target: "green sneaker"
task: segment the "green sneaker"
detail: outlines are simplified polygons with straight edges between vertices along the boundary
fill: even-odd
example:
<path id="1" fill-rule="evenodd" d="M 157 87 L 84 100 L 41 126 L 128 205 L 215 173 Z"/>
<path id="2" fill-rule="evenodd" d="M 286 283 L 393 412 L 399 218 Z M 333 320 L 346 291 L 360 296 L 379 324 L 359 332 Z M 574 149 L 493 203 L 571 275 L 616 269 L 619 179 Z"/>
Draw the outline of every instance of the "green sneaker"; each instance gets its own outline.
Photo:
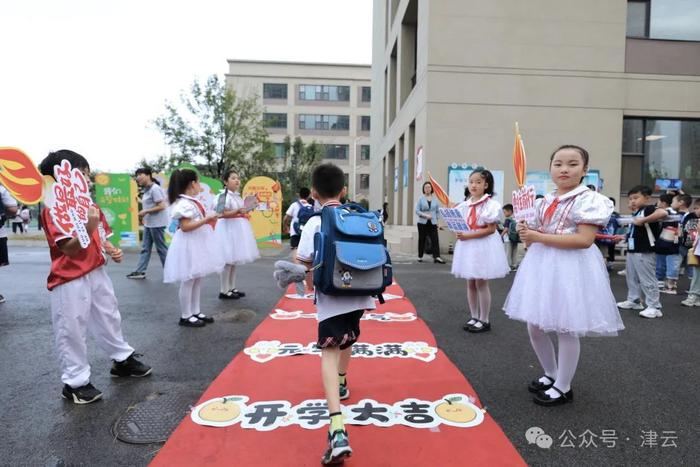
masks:
<path id="1" fill-rule="evenodd" d="M 349 398 L 350 396 L 350 392 L 348 388 L 347 383 L 345 384 L 340 384 L 339 389 L 339 396 L 340 400 L 345 400 Z"/>
<path id="2" fill-rule="evenodd" d="M 346 430 L 337 430 L 328 435 L 328 447 L 323 456 L 320 462 L 324 465 L 333 465 L 342 464 L 346 458 L 352 456 L 352 450 L 349 444 L 348 436 Z"/>

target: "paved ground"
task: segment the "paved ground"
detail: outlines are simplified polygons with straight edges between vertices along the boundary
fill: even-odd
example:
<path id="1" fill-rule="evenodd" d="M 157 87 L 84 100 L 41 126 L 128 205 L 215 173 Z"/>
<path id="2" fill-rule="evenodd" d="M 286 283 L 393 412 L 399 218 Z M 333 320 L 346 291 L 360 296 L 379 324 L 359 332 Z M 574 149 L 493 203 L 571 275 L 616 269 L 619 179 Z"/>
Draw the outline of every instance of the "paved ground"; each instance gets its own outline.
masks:
<path id="1" fill-rule="evenodd" d="M 530 465 L 697 465 L 699 433 L 697 385 L 700 380 L 698 334 L 700 327 L 700 308 L 689 309 L 679 306 L 682 297 L 664 297 L 665 315 L 661 320 L 646 321 L 627 311 L 622 315 L 627 329 L 617 338 L 584 339 L 581 361 L 575 381 L 576 403 L 548 410 L 533 404 L 525 384 L 540 373 L 523 324 L 508 320 L 499 310 L 512 279 L 492 282 L 495 308 L 492 333 L 471 336 L 460 329 L 466 315 L 464 283 L 449 276 L 449 266 L 398 260 L 396 277 L 436 336 L 439 345 L 470 380 L 485 405 Z M 153 261 L 147 281 L 129 281 L 123 277 L 136 263 L 136 254 L 128 254 L 123 265 L 110 265 L 109 269 L 119 298 L 125 336 L 154 368 L 152 378 L 122 381 L 108 377 L 109 361 L 93 344 L 90 348 L 94 384 L 105 392 L 104 401 L 80 408 L 59 398 L 61 384 L 52 348 L 52 336 L 45 279 L 48 268 L 48 250 L 37 246 L 11 246 L 11 267 L 0 269 L 0 292 L 8 298 L 0 307 L 0 351 L 4 357 L 0 370 L 4 390 L 0 391 L 0 435 L 3 440 L 0 459 L 1 465 L 146 465 L 160 445 L 129 445 L 114 439 L 110 426 L 132 405 L 162 393 L 187 390 L 202 391 L 242 347 L 244 339 L 265 316 L 281 295 L 269 280 L 273 256 L 241 269 L 238 287 L 250 294 L 240 301 L 224 302 L 217 300 L 218 284 L 214 277 L 204 281 L 202 308 L 217 316 L 217 324 L 201 329 L 178 328 L 177 287 L 161 285 L 162 269 Z M 537 425 L 553 438 L 554 445 L 548 450 L 526 443 L 525 430 Z M 613 274 L 613 287 L 617 297 L 624 296 L 624 278 Z M 642 431 L 657 433 L 656 446 L 643 447 Z M 458 451 L 468 465 L 469 445 Z"/>

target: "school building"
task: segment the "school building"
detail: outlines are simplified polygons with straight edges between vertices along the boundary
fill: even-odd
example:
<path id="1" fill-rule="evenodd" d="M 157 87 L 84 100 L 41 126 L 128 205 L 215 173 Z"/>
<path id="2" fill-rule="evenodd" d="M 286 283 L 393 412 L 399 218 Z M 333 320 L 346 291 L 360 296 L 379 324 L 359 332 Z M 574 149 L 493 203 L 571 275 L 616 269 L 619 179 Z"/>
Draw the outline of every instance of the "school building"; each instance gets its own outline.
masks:
<path id="1" fill-rule="evenodd" d="M 373 0 L 371 173 L 379 175 L 370 180 L 370 206 L 375 209 L 388 202 L 390 245 L 408 253 L 417 249 L 414 207 L 429 172 L 457 201 L 470 168 L 479 164 L 494 171 L 500 199 L 508 203 L 515 184 L 512 162 L 515 121 L 519 122 L 527 156 L 528 181 L 541 191 L 551 189 L 547 175 L 550 153 L 561 144 L 579 144 L 591 152 L 591 180 L 604 194 L 616 198 L 620 211 L 627 212 L 625 194 L 630 187 L 641 183 L 661 187 L 681 185 L 689 193 L 700 197 L 700 0 L 536 0 Z M 446 234 L 441 246 L 445 249 L 453 238 Z"/>
<path id="2" fill-rule="evenodd" d="M 275 149 L 277 157 L 284 158 L 284 140 L 287 135 L 293 141 L 298 135 L 307 144 L 313 141 L 322 144 L 325 152 L 324 162 L 333 162 L 345 172 L 349 196 L 354 200 L 368 199 L 370 184 L 370 140 L 371 70 L 369 65 L 286 62 L 270 61 L 228 60 L 229 72 L 226 76 L 227 84 L 239 95 L 245 97 L 256 95 L 264 108 L 263 121 Z"/>

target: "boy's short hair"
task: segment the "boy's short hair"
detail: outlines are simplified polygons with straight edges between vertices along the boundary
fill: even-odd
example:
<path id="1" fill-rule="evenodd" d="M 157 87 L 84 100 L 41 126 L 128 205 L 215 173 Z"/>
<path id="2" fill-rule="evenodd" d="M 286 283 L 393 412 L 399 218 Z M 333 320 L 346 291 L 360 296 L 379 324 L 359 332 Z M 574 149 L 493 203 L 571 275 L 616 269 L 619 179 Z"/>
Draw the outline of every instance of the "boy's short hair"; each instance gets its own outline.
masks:
<path id="1" fill-rule="evenodd" d="M 301 187 L 299 191 L 299 197 L 303 199 L 308 199 L 310 195 L 310 190 L 306 187 Z"/>
<path id="2" fill-rule="evenodd" d="M 65 149 L 52 152 L 50 152 L 46 158 L 39 164 L 39 170 L 42 175 L 54 176 L 54 167 L 61 164 L 62 159 L 68 160 L 70 163 L 72 168 L 83 169 L 91 169 L 88 162 L 82 155 L 70 150 Z"/>
<path id="3" fill-rule="evenodd" d="M 629 196 L 633 194 L 640 194 L 646 197 L 650 197 L 652 194 L 652 190 L 650 187 L 642 185 L 638 185 L 631 188 L 628 192 L 628 196 Z"/>
<path id="4" fill-rule="evenodd" d="M 698 198 L 694 200 L 693 204 L 696 205 L 700 205 L 700 198 Z"/>
<path id="5" fill-rule="evenodd" d="M 315 168 L 312 174 L 312 186 L 321 197 L 326 198 L 334 198 L 340 195 L 345 185 L 345 180 L 343 171 L 338 167 L 331 163 L 324 163 Z"/>
<path id="6" fill-rule="evenodd" d="M 661 194 L 659 198 L 659 201 L 664 203 L 670 206 L 670 205 L 673 201 L 674 196 L 670 194 L 666 193 L 662 194 Z"/>
<path id="7" fill-rule="evenodd" d="M 506 210 L 513 211 L 513 205 L 511 204 L 506 204 L 503 206 L 503 210 Z"/>
<path id="8" fill-rule="evenodd" d="M 679 202 L 683 204 L 684 206 L 689 207 L 693 202 L 692 196 L 691 196 L 687 194 L 679 194 L 675 197 L 678 198 Z"/>

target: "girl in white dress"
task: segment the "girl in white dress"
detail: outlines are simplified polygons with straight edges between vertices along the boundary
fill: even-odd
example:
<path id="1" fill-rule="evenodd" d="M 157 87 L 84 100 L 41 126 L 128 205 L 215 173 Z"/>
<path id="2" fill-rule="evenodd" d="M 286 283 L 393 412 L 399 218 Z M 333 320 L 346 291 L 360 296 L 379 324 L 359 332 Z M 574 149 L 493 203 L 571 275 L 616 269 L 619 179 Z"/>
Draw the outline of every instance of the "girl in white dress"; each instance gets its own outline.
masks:
<path id="1" fill-rule="evenodd" d="M 615 335 L 624 328 L 612 293 L 604 259 L 594 243 L 597 227 L 606 225 L 614 208 L 610 200 L 580 184 L 588 169 L 589 156 L 586 150 L 577 146 L 565 145 L 555 150 L 550 160 L 550 174 L 558 189 L 536 202 L 536 219 L 529 224 L 521 221 L 518 225 L 519 236 L 529 248 L 519 268 L 503 310 L 511 318 L 526 322 L 533 348 L 544 371 L 544 376 L 531 382 L 528 389 L 535 394 L 534 403 L 551 407 L 573 401 L 571 385 L 578 363 L 580 349 L 579 336 L 596 336 Z M 554 345 L 547 332 L 556 332 L 558 339 L 558 360 L 555 356 Z"/>
<path id="2" fill-rule="evenodd" d="M 216 201 L 217 205 L 221 201 L 221 197 L 226 197 L 224 204 L 224 211 L 216 225 L 215 234 L 217 248 L 226 265 L 221 273 L 220 299 L 237 299 L 246 295 L 236 288 L 236 265 L 241 265 L 255 261 L 260 255 L 252 228 L 248 218 L 248 212 L 253 208 L 244 208 L 244 202 L 239 193 L 240 185 L 239 175 L 230 169 L 224 174 L 223 181 L 226 187 L 217 197 Z"/>
<path id="3" fill-rule="evenodd" d="M 492 172 L 482 168 L 477 168 L 471 174 L 465 192 L 466 201 L 455 206 L 462 211 L 470 230 L 466 232 L 457 234 L 458 240 L 455 247 L 451 272 L 455 277 L 467 279 L 467 296 L 471 318 L 463 327 L 466 331 L 474 333 L 486 332 L 490 330 L 489 316 L 491 304 L 491 296 L 488 280 L 505 277 L 510 270 L 501 240 L 496 228 L 501 209 L 501 204 L 492 198 L 494 182 Z"/>
<path id="4" fill-rule="evenodd" d="M 171 242 L 164 268 L 164 283 L 181 282 L 179 293 L 181 312 L 180 326 L 201 327 L 208 323 L 212 323 L 214 319 L 201 313 L 200 308 L 201 278 L 209 274 L 221 272 L 224 264 L 214 242 L 214 232 L 212 227 L 218 216 L 214 213 L 207 213 L 204 206 L 196 197 L 202 190 L 196 172 L 190 169 L 174 170 L 169 181 L 168 194 L 171 205 L 171 216 L 177 227 Z"/>

